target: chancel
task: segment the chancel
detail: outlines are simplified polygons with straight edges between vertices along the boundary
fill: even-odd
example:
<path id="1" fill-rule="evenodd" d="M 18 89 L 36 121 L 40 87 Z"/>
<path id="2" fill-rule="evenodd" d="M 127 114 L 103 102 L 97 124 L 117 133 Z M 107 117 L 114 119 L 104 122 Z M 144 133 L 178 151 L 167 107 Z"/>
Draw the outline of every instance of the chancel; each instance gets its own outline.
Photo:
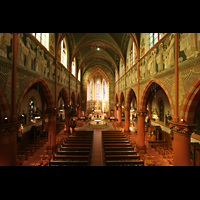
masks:
<path id="1" fill-rule="evenodd" d="M 200 166 L 200 73 L 200 33 L 0 33 L 0 166 L 150 166 Z"/>

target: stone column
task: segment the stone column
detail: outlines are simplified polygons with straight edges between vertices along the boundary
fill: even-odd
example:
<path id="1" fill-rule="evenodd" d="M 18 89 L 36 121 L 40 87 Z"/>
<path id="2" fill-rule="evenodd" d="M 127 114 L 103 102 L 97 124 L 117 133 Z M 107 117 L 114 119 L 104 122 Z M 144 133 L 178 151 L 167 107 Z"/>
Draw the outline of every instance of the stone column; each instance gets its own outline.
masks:
<path id="1" fill-rule="evenodd" d="M 174 164 L 174 166 L 190 166 L 190 139 L 191 135 L 195 130 L 196 125 L 194 124 L 180 123 L 172 121 L 168 121 L 170 122 L 170 129 L 172 129 L 174 136 L 173 146 L 174 156 L 173 160 Z"/>
<path id="2" fill-rule="evenodd" d="M 130 107 L 129 106 L 125 106 L 125 127 L 124 131 L 127 132 L 129 132 L 130 120 Z"/>
<path id="3" fill-rule="evenodd" d="M 47 111 L 48 115 L 48 145 L 47 149 L 51 149 L 54 152 L 56 148 L 56 125 L 57 111 L 55 110 L 49 110 Z"/>
<path id="4" fill-rule="evenodd" d="M 114 116 L 116 120 L 117 117 L 117 105 L 115 103 L 114 112 Z"/>
<path id="5" fill-rule="evenodd" d="M 0 127 L 0 166 L 14 166 L 16 165 L 17 153 L 17 133 L 21 123 L 23 122 L 21 121 L 17 121 L 19 122 L 14 122 L 7 124 L 1 124 Z"/>
<path id="6" fill-rule="evenodd" d="M 121 123 L 122 121 L 122 106 L 120 105 L 118 105 L 118 122 Z"/>
<path id="7" fill-rule="evenodd" d="M 65 122 L 66 128 L 65 133 L 70 133 L 69 120 L 70 120 L 69 115 L 69 108 L 70 107 L 66 106 L 65 111 Z"/>
<path id="8" fill-rule="evenodd" d="M 146 153 L 145 138 L 145 118 L 147 114 L 147 112 L 145 111 L 137 110 L 136 113 L 137 113 L 138 125 L 137 137 L 136 146 L 138 151 L 144 150 Z"/>

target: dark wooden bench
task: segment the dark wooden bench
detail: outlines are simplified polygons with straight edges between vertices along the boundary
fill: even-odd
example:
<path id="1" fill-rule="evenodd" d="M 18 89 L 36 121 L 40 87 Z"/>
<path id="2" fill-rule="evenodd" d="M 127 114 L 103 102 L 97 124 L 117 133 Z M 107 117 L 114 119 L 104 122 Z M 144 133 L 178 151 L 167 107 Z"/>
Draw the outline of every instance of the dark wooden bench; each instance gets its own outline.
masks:
<path id="1" fill-rule="evenodd" d="M 127 141 L 127 138 L 103 138 L 104 143 L 106 141 L 112 140 L 110 141 Z"/>
<path id="2" fill-rule="evenodd" d="M 137 155 L 137 152 L 135 151 L 104 151 L 105 155 Z"/>
<path id="3" fill-rule="evenodd" d="M 90 157 L 89 155 L 62 155 L 56 154 L 53 156 L 53 160 L 73 160 L 71 161 L 75 160 L 77 161 L 80 160 L 84 160 L 89 161 Z"/>
<path id="4" fill-rule="evenodd" d="M 129 143 L 113 143 L 115 144 L 111 143 L 104 143 L 104 148 L 107 147 L 131 147 L 133 146 Z"/>
<path id="5" fill-rule="evenodd" d="M 49 164 L 49 166 L 88 166 L 89 165 L 89 161 L 57 161 L 52 159 L 54 158 L 50 159 Z"/>
<path id="6" fill-rule="evenodd" d="M 116 133 L 122 133 L 122 131 L 115 130 L 117 131 L 102 131 L 102 134 L 109 133 L 109 134 Z"/>
<path id="7" fill-rule="evenodd" d="M 60 146 L 63 147 L 91 147 L 91 143 L 87 144 L 88 143 L 64 143 Z"/>
<path id="8" fill-rule="evenodd" d="M 92 141 L 92 139 L 86 138 L 80 138 L 74 137 L 76 138 L 69 138 L 66 140 L 71 141 L 80 141 L 78 140 L 83 141 Z"/>
<path id="9" fill-rule="evenodd" d="M 92 144 L 92 141 L 86 141 L 88 140 L 84 141 L 86 140 L 65 140 L 64 144 L 65 143 L 79 143 L 88 144 Z"/>
<path id="10" fill-rule="evenodd" d="M 129 143 L 129 141 L 127 140 L 122 140 L 124 141 L 118 140 L 107 140 L 103 142 L 105 143 L 103 144 L 112 143 L 114 144 L 115 143 Z"/>
<path id="11" fill-rule="evenodd" d="M 106 161 L 111 160 L 140 160 L 140 156 L 138 155 L 105 155 L 105 159 Z"/>
<path id="12" fill-rule="evenodd" d="M 144 166 L 144 161 L 142 160 L 134 160 L 130 161 L 108 161 L 104 162 L 106 163 L 106 166 Z"/>
<path id="13" fill-rule="evenodd" d="M 114 136 L 104 136 L 103 134 L 103 138 L 126 138 L 126 137 L 122 135 L 121 137 L 120 135 Z"/>
<path id="14" fill-rule="evenodd" d="M 61 147 L 60 150 L 63 151 L 91 151 L 91 147 Z"/>
<path id="15" fill-rule="evenodd" d="M 104 150 L 107 151 L 132 151 L 130 150 L 134 151 L 134 148 L 132 147 L 104 147 Z"/>
<path id="16" fill-rule="evenodd" d="M 57 153 L 59 155 L 88 155 L 92 152 L 88 151 L 62 151 L 58 150 Z"/>

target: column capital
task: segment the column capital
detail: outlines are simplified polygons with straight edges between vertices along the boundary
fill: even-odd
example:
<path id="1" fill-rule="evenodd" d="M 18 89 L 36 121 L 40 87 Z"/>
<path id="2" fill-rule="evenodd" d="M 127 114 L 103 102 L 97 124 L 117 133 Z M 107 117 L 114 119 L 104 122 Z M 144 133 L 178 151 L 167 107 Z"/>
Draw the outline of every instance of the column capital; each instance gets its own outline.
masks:
<path id="1" fill-rule="evenodd" d="M 194 131 L 195 133 L 196 129 L 195 127 L 198 125 L 194 124 L 182 123 L 179 122 L 169 121 L 170 125 L 170 129 L 174 132 L 178 133 L 177 134 L 185 135 L 186 136 L 190 136 Z"/>
<path id="2" fill-rule="evenodd" d="M 130 106 L 129 105 L 125 105 L 124 109 L 125 107 L 125 111 L 130 111 Z"/>
<path id="3" fill-rule="evenodd" d="M 146 117 L 147 113 L 147 111 L 137 110 L 136 112 L 137 116 L 144 117 Z"/>
<path id="4" fill-rule="evenodd" d="M 19 128 L 22 123 L 22 121 L 16 121 L 18 122 L 14 122 L 6 124 L 1 124 L 0 127 L 0 136 L 10 135 L 14 133 L 18 133 L 17 132 Z"/>

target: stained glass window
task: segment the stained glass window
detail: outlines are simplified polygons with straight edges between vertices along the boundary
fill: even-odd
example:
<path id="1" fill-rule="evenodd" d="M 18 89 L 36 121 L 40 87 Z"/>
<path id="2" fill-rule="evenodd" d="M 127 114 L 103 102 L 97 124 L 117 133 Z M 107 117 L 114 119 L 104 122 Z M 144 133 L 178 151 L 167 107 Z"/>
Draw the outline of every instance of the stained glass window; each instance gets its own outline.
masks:
<path id="1" fill-rule="evenodd" d="M 92 100 L 92 91 L 93 85 L 93 81 L 91 79 L 90 86 L 90 100 Z"/>
<path id="2" fill-rule="evenodd" d="M 163 33 L 149 33 L 149 46 L 150 48 L 154 46 L 152 45 L 155 45 L 161 38 L 165 33 L 161 34 Z"/>
<path id="3" fill-rule="evenodd" d="M 66 68 L 67 66 L 67 50 L 66 45 L 63 39 L 61 42 L 61 62 Z"/>
<path id="4" fill-rule="evenodd" d="M 79 68 L 78 75 L 78 80 L 81 81 L 81 70 Z"/>
<path id="5" fill-rule="evenodd" d="M 72 73 L 75 77 L 76 70 L 75 69 L 75 57 L 73 62 L 72 60 Z"/>
<path id="6" fill-rule="evenodd" d="M 30 99 L 29 102 L 29 106 L 28 104 L 29 108 L 28 107 L 29 110 L 29 122 L 34 120 L 34 103 L 33 99 Z"/>
<path id="7" fill-rule="evenodd" d="M 42 45 L 46 47 L 48 51 L 49 49 L 49 33 L 32 33 L 33 36 L 36 37 L 37 40 L 42 43 Z"/>
<path id="8" fill-rule="evenodd" d="M 135 60 L 135 50 L 134 43 L 133 41 L 131 48 L 130 61 L 130 66 L 131 68 L 133 64 L 134 66 Z"/>
<path id="9" fill-rule="evenodd" d="M 106 100 L 106 81 L 104 79 L 103 92 L 104 96 L 104 100 Z"/>
<path id="10" fill-rule="evenodd" d="M 100 85 L 99 81 L 97 81 L 96 86 L 96 90 L 97 100 L 100 100 Z"/>
<path id="11" fill-rule="evenodd" d="M 159 105 L 160 117 L 160 121 L 164 122 L 164 104 L 163 100 L 161 100 Z"/>

